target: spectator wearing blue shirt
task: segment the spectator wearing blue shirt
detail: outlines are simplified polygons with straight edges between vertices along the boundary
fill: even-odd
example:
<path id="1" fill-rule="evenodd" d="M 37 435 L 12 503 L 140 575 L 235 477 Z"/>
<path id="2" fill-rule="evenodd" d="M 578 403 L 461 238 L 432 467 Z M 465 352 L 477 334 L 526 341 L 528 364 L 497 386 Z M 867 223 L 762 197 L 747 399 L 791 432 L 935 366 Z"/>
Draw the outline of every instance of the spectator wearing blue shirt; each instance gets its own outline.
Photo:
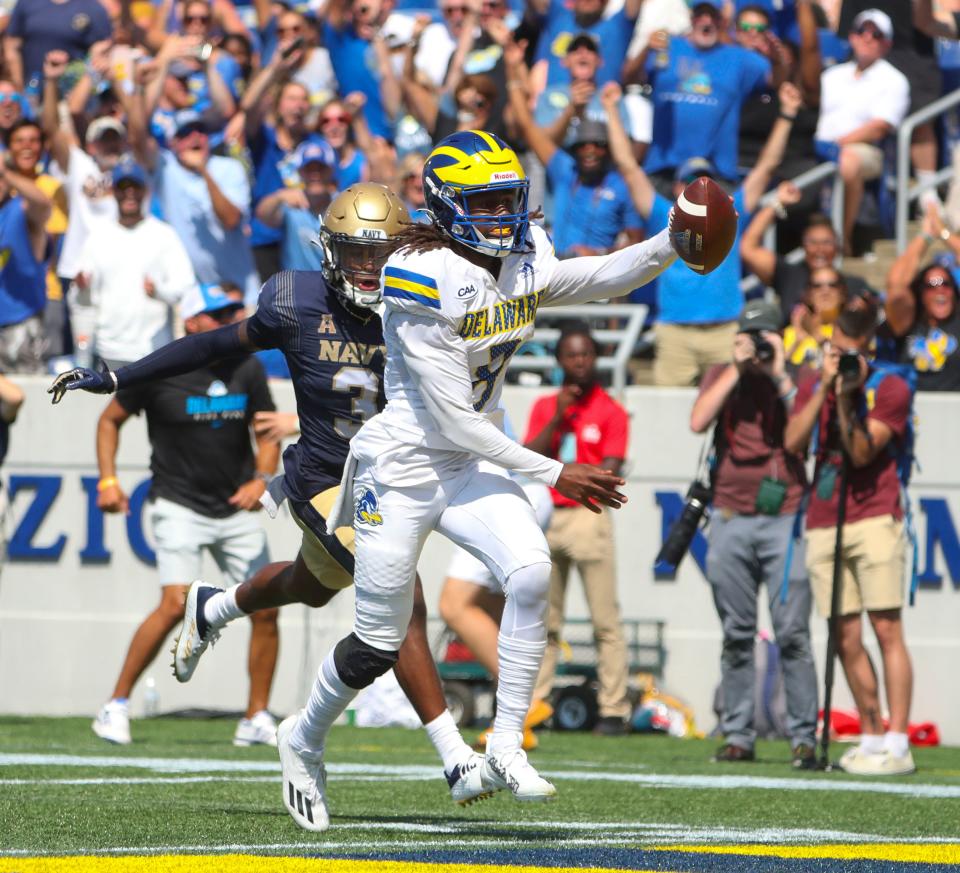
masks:
<path id="1" fill-rule="evenodd" d="M 782 112 L 773 127 L 766 145 L 755 166 L 734 193 L 733 202 L 739 216 L 737 237 L 726 260 L 707 276 L 698 276 L 679 261 L 668 267 L 657 280 L 659 319 L 656 326 L 656 355 L 654 378 L 656 385 L 680 386 L 694 385 L 710 366 L 729 362 L 743 300 L 739 285 L 742 273 L 738 240 L 782 159 L 795 115 L 801 103 L 800 91 L 790 83 L 783 83 L 779 92 Z M 647 234 L 652 236 L 667 227 L 673 202 L 660 195 L 634 158 L 618 114 L 613 110 L 619 97 L 619 87 L 612 85 L 603 89 L 602 98 L 607 106 L 611 151 L 628 187 L 637 210 L 647 223 Z M 674 182 L 673 197 L 678 197 L 688 183 L 703 175 L 716 176 L 716 169 L 705 159 L 696 157 L 681 167 Z"/>
<path id="2" fill-rule="evenodd" d="M 699 2 L 692 9 L 692 29 L 688 38 L 676 38 L 660 33 L 655 43 L 641 56 L 648 81 L 652 87 L 654 114 L 652 142 L 645 163 L 646 172 L 668 188 L 679 166 L 692 157 L 705 157 L 713 163 L 720 178 L 737 179 L 737 157 L 740 108 L 742 101 L 770 79 L 771 67 L 766 58 L 738 46 L 719 43 L 722 12 L 711 2 Z M 726 349 L 733 347 L 731 337 Z"/>
<path id="3" fill-rule="evenodd" d="M 600 47 L 595 37 L 583 31 L 572 38 L 569 44 L 564 64 L 571 76 L 570 84 L 549 86 L 537 98 L 534 114 L 535 123 L 546 129 L 553 141 L 569 148 L 574 141 L 576 127 L 583 119 L 606 125 L 606 111 L 600 100 L 596 77 L 602 63 Z M 642 159 L 650 139 L 650 127 L 635 124 L 626 107 L 625 101 L 620 101 L 619 112 L 633 144 L 638 161 Z"/>
<path id="4" fill-rule="evenodd" d="M 328 163 L 334 163 L 333 151 L 323 138 L 311 130 L 308 124 L 310 109 L 310 95 L 300 83 L 287 78 L 305 50 L 291 42 L 282 42 L 270 63 L 260 71 L 251 83 L 242 101 L 242 107 L 245 112 L 244 130 L 253 165 L 253 196 L 254 210 L 264 197 L 281 189 L 299 187 L 301 181 L 297 172 L 300 160 L 300 150 L 309 145 L 315 145 L 328 151 Z M 282 231 L 277 227 L 269 227 L 254 217 L 251 229 L 251 242 L 260 279 L 264 282 L 280 269 Z"/>
<path id="5" fill-rule="evenodd" d="M 323 262 L 321 247 L 315 244 L 318 237 L 319 216 L 325 211 L 337 189 L 334 166 L 330 162 L 330 150 L 314 144 L 307 144 L 300 152 L 297 170 L 300 181 L 298 186 L 285 188 L 263 197 L 256 209 L 256 217 L 265 226 L 279 230 L 281 234 L 281 268 L 287 270 L 320 270 Z"/>
<path id="6" fill-rule="evenodd" d="M 609 81 L 619 81 L 622 67 L 633 33 L 642 0 L 625 0 L 621 9 L 605 17 L 607 0 L 528 0 L 536 12 L 545 18 L 536 49 L 536 63 L 533 69 L 533 90 L 538 93 L 545 87 L 568 83 L 571 75 L 563 63 L 570 42 L 577 33 L 586 32 L 594 36 L 602 47 L 602 63 L 596 75 L 599 86 Z"/>
<path id="7" fill-rule="evenodd" d="M 28 373 L 44 373 L 44 339 L 42 315 L 46 300 L 46 272 L 49 256 L 46 224 L 52 210 L 52 203 L 32 179 L 14 170 L 7 161 L 0 161 L 0 370 Z"/>
<path id="8" fill-rule="evenodd" d="M 261 55 L 261 61 L 265 65 L 272 61 L 278 48 L 287 47 L 299 40 L 304 43 L 303 50 L 298 53 L 288 72 L 289 78 L 303 85 L 309 91 L 312 106 L 317 109 L 338 93 L 338 83 L 327 47 L 316 45 L 317 35 L 316 28 L 310 24 L 304 15 L 296 9 L 288 7 L 280 7 L 280 11 L 270 19 L 262 30 L 264 46 Z"/>
<path id="9" fill-rule="evenodd" d="M 93 43 L 110 38 L 113 29 L 106 8 L 97 0 L 18 0 L 12 11 L 4 36 L 4 54 L 9 77 L 21 91 L 33 81 L 38 91 L 43 77 L 43 63 L 47 53 L 54 50 L 65 51 L 70 60 L 85 58 Z"/>
<path id="10" fill-rule="evenodd" d="M 240 161 L 229 157 L 211 156 L 208 132 L 202 116 L 190 109 L 178 114 L 170 149 L 161 149 L 139 126 L 131 131 L 131 138 L 138 160 L 153 171 L 155 198 L 160 210 L 160 217 L 176 230 L 187 251 L 199 282 L 211 284 L 227 281 L 243 288 L 247 305 L 254 307 L 260 290 L 245 225 L 250 212 L 251 192 L 246 170 Z"/>
<path id="11" fill-rule="evenodd" d="M 547 180 L 554 197 L 553 223 L 554 247 L 559 258 L 604 254 L 621 247 L 620 238 L 622 233 L 626 245 L 642 240 L 642 222 L 631 202 L 629 191 L 620 175 L 610 166 L 606 126 L 592 121 L 584 121 L 578 126 L 571 154 L 559 148 L 543 129 L 534 123 L 522 88 L 510 88 L 510 103 L 521 131 L 529 146 L 546 169 Z"/>
<path id="12" fill-rule="evenodd" d="M 14 124 L 24 117 L 30 117 L 29 106 L 25 98 L 17 89 L 13 82 L 7 79 L 0 79 L 0 137 L 10 130 Z"/>
<path id="13" fill-rule="evenodd" d="M 383 37 L 381 31 L 393 7 L 393 0 L 365 0 L 361 2 L 346 0 L 329 0 L 323 27 L 323 38 L 339 81 L 341 94 L 360 90 L 366 97 L 366 118 L 372 133 L 389 140 L 393 138 L 392 117 L 400 107 L 399 87 L 394 76 L 384 77 L 383 73 L 391 64 L 390 50 Z"/>

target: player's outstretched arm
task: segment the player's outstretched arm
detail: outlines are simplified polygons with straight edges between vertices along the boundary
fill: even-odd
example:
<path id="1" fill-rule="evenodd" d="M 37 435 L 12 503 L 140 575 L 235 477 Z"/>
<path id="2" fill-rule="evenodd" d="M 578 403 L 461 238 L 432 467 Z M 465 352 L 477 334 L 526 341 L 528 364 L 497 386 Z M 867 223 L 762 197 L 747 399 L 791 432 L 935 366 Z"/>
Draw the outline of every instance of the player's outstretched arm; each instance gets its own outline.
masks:
<path id="1" fill-rule="evenodd" d="M 48 390 L 54 404 L 58 403 L 67 391 L 82 390 L 99 394 L 110 394 L 120 389 L 134 386 L 189 372 L 212 362 L 251 350 L 255 348 L 248 338 L 247 325 L 248 320 L 211 331 L 191 334 L 166 345 L 138 361 L 120 368 L 115 373 L 102 364 L 99 369 L 75 368 L 58 376 Z"/>
<path id="2" fill-rule="evenodd" d="M 551 306 L 590 302 L 622 296 L 653 280 L 676 259 L 677 254 L 672 245 L 669 230 L 665 229 L 650 239 L 607 255 L 572 258 L 558 262 L 548 282 L 542 305 Z"/>

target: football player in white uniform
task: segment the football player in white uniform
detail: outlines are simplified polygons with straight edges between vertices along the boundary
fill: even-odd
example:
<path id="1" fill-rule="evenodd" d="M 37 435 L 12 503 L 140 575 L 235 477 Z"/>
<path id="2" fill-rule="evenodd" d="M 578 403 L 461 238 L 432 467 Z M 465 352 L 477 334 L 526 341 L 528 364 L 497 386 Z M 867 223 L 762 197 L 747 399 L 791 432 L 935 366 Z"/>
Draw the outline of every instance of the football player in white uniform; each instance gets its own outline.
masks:
<path id="1" fill-rule="evenodd" d="M 497 413 L 507 361 L 532 332 L 538 307 L 594 301 L 622 295 L 656 277 L 676 256 L 668 231 L 610 255 L 558 261 L 547 233 L 531 223 L 527 202 L 528 183 L 516 154 L 496 136 L 479 130 L 451 134 L 436 147 L 424 165 L 424 189 L 433 223 L 404 229 L 383 271 L 386 409 L 366 423 L 353 439 L 338 507 L 331 511 L 328 526 L 353 522 L 356 532 L 355 629 L 326 656 L 306 708 L 282 723 L 278 731 L 286 808 L 301 827 L 321 831 L 327 822 L 323 749 L 330 726 L 358 692 L 394 665 L 410 619 L 417 560 L 427 535 L 436 529 L 482 561 L 507 593 L 498 639 L 499 673 L 497 712 L 481 771 L 488 790 L 509 789 L 519 801 L 545 801 L 556 795 L 555 787 L 536 772 L 521 749 L 523 726 L 547 640 L 544 618 L 551 563 L 548 546 L 531 506 L 506 469 L 544 483 L 598 512 L 600 503 L 617 509 L 625 500 L 622 478 L 592 465 L 564 464 L 524 448 L 503 434 Z M 312 822 L 303 813 L 299 797 L 310 798 L 314 813 Z"/>

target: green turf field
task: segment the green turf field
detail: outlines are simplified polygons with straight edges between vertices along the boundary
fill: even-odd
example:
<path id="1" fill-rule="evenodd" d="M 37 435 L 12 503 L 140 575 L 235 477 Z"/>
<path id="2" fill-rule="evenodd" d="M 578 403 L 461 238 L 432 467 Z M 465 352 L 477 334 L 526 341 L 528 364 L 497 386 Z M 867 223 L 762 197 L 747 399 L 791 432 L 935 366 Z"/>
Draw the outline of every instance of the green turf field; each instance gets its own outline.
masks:
<path id="1" fill-rule="evenodd" d="M 281 805 L 278 762 L 273 748 L 235 749 L 230 743 L 235 722 L 163 719 L 134 722 L 135 744 L 124 748 L 108 745 L 91 734 L 88 719 L 0 718 L 0 855 L 239 853 L 441 860 L 452 852 L 478 860 L 507 853 L 576 866 L 621 866 L 597 862 L 610 854 L 673 846 L 886 844 L 960 842 L 960 749 L 916 749 L 917 775 L 869 782 L 839 773 L 798 774 L 789 767 L 787 743 L 761 743 L 755 764 L 713 764 L 708 761 L 716 743 L 645 735 L 606 739 L 577 734 L 545 733 L 531 760 L 558 785 L 559 800 L 547 805 L 520 805 L 504 794 L 462 810 L 451 803 L 431 746 L 422 732 L 393 729 L 334 728 L 327 753 L 332 829 L 318 836 L 298 829 Z"/>

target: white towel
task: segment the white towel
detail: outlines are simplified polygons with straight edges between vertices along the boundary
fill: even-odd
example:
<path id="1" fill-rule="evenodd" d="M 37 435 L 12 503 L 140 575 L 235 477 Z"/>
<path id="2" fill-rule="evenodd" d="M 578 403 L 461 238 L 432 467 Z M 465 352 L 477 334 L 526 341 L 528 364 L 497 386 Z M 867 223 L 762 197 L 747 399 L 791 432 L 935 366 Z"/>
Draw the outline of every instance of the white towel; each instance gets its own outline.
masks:
<path id="1" fill-rule="evenodd" d="M 286 495 L 283 488 L 284 475 L 279 475 L 271 479 L 259 501 L 271 519 L 276 518 L 279 511 L 280 506 L 286 498 Z"/>
<path id="2" fill-rule="evenodd" d="M 330 534 L 340 527 L 352 527 L 354 511 L 353 484 L 357 468 L 357 459 L 350 451 L 344 466 L 344 470 L 338 495 L 330 511 L 327 521 L 327 530 Z"/>

